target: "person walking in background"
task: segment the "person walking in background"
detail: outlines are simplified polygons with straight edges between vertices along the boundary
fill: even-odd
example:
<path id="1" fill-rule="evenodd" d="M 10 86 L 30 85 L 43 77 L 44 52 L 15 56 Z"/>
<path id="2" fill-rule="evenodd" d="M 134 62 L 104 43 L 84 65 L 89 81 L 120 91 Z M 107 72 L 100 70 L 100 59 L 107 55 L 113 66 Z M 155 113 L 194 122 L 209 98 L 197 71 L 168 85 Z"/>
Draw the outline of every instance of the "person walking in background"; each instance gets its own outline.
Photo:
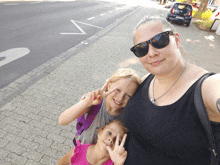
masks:
<path id="1" fill-rule="evenodd" d="M 210 165 L 210 156 L 209 145 L 206 132 L 197 114 L 194 102 L 194 94 L 195 88 L 199 80 L 208 73 L 208 71 L 184 60 L 179 49 L 181 40 L 179 35 L 168 21 L 160 17 L 145 17 L 137 25 L 133 34 L 134 40 L 134 46 L 130 49 L 139 59 L 143 66 L 149 73 L 136 92 L 129 101 L 123 112 L 123 119 L 129 131 L 125 146 L 128 155 L 124 165 L 161 165 L 159 164 L 168 165 Z M 213 128 L 213 132 L 218 133 L 217 146 L 220 150 L 220 73 L 208 77 L 203 83 L 202 88 L 202 93 L 203 99 L 208 115 L 210 121 Z"/>

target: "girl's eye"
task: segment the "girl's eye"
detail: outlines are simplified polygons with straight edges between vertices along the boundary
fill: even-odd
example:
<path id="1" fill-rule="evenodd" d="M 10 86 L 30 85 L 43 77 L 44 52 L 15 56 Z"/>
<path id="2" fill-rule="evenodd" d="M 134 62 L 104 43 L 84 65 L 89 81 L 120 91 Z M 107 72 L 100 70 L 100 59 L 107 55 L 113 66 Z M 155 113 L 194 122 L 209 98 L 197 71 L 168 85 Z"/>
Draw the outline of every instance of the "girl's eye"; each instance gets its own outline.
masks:
<path id="1" fill-rule="evenodd" d="M 108 133 L 107 131 L 108 135 L 111 135 L 111 132 L 108 131 Z"/>
<path id="2" fill-rule="evenodd" d="M 118 93 L 120 90 L 121 89 L 117 89 Z"/>
<path id="3" fill-rule="evenodd" d="M 130 95 L 125 95 L 130 98 L 132 97 Z"/>

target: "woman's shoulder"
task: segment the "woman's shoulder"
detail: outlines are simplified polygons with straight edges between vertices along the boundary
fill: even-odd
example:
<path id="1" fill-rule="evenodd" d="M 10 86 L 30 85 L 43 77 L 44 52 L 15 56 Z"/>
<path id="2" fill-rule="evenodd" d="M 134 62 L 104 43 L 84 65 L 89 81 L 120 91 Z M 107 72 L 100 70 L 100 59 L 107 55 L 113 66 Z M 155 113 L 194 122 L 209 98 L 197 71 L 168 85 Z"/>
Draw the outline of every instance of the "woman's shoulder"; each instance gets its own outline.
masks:
<path id="1" fill-rule="evenodd" d="M 202 85 L 202 95 L 204 102 L 205 105 L 207 110 L 208 115 L 210 120 L 216 122 L 220 122 L 220 73 L 219 73 L 209 76 L 206 80 L 205 79 Z"/>

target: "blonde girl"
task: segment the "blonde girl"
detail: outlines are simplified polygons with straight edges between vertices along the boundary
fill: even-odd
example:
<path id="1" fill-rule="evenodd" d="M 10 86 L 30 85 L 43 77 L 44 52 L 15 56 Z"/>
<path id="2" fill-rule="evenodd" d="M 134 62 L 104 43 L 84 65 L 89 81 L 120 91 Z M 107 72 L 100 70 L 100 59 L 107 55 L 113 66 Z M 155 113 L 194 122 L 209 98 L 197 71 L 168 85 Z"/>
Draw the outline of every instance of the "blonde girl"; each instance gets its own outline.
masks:
<path id="1" fill-rule="evenodd" d="M 97 141 L 97 132 L 96 130 L 100 128 L 110 121 L 117 118 L 122 118 L 122 112 L 127 103 L 132 96 L 135 92 L 137 88 L 141 83 L 141 80 L 137 73 L 133 69 L 127 68 L 120 68 L 112 75 L 110 79 L 106 82 L 102 88 L 91 92 L 83 96 L 79 102 L 63 112 L 59 118 L 59 123 L 62 125 L 66 125 L 70 123 L 76 119 L 84 114 L 87 114 L 89 110 L 92 106 L 100 104 L 102 102 L 101 108 L 100 108 L 98 113 L 89 128 L 83 132 L 79 138 L 82 144 L 89 143 L 94 145 Z"/>

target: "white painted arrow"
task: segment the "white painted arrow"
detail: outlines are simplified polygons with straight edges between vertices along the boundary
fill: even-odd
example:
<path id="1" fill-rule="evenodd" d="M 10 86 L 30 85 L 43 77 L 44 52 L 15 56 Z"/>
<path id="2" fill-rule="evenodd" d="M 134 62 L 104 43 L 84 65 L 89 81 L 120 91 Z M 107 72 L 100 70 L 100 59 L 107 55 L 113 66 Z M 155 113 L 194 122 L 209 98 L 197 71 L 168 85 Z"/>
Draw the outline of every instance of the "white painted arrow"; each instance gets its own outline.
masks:
<path id="1" fill-rule="evenodd" d="M 82 35 L 86 35 L 86 33 L 83 29 L 79 27 L 80 26 L 75 23 L 77 22 L 81 24 L 84 24 L 90 26 L 102 29 L 104 28 L 93 25 L 89 24 L 74 20 L 69 20 L 82 32 L 80 33 L 59 33 L 62 34 L 75 34 Z"/>
<path id="2" fill-rule="evenodd" d="M 0 67 L 11 62 L 24 56 L 28 54 L 31 51 L 27 48 L 11 48 L 13 49 L 9 49 L 3 52 L 0 52 Z M 4 58 L 2 61 L 1 58 Z"/>

